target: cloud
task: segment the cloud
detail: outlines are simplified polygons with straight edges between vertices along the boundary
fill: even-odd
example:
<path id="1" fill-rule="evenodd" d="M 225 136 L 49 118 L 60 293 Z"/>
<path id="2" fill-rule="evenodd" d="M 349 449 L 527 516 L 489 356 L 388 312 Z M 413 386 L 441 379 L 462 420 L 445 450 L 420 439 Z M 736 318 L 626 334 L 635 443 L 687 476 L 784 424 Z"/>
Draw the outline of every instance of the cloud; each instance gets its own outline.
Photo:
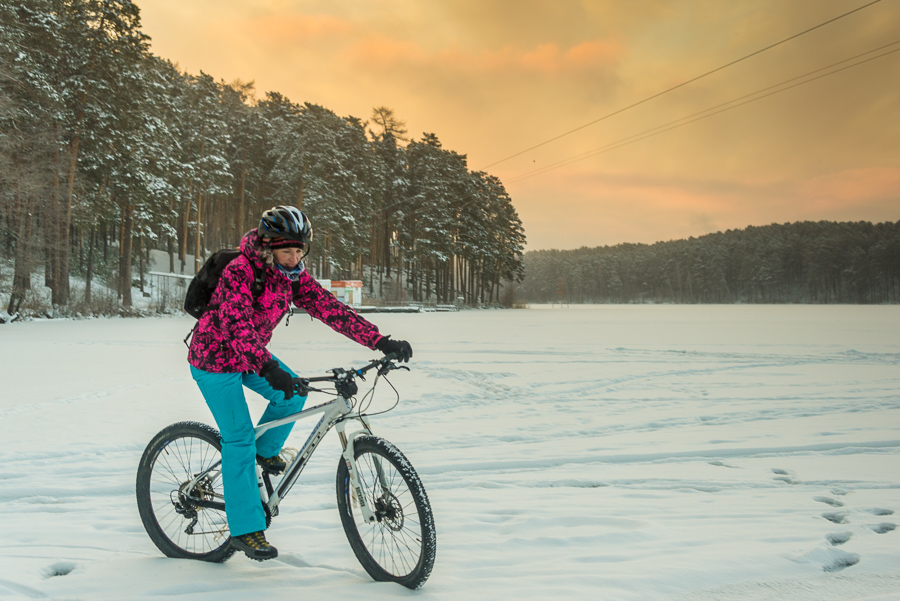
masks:
<path id="1" fill-rule="evenodd" d="M 567 63 L 574 66 L 591 67 L 601 65 L 606 65 L 618 61 L 624 53 L 622 45 L 616 40 L 595 40 L 582 43 L 572 47 L 567 51 L 565 57 Z"/>
<path id="2" fill-rule="evenodd" d="M 593 40 L 565 48 L 555 43 L 544 43 L 525 48 L 510 43 L 496 50 L 474 50 L 455 46 L 438 50 L 430 50 L 415 42 L 395 39 L 380 35 L 372 35 L 346 48 L 343 53 L 344 59 L 357 66 L 386 70 L 414 67 L 471 73 L 508 75 L 512 72 L 550 76 L 561 74 L 575 74 L 598 69 L 607 70 L 615 66 L 624 53 L 623 47 L 615 40 Z"/>
<path id="3" fill-rule="evenodd" d="M 430 60 L 428 55 L 421 46 L 413 42 L 395 39 L 379 35 L 371 35 L 360 41 L 345 48 L 342 53 L 342 57 L 352 63 L 363 64 L 367 67 L 388 70 L 395 68 L 399 65 L 424 64 Z"/>
<path id="4" fill-rule="evenodd" d="M 247 29 L 255 40 L 263 42 L 274 42 L 279 43 L 304 41 L 310 38 L 330 37 L 349 33 L 353 31 L 353 25 L 347 20 L 328 15 L 278 14 L 273 14 L 253 18 L 241 21 L 240 26 Z"/>
<path id="5" fill-rule="evenodd" d="M 881 203 L 888 201 L 895 203 L 900 201 L 900 168 L 873 167 L 844 170 L 810 179 L 800 186 L 799 194 L 819 208 L 862 206 Z"/>
<path id="6" fill-rule="evenodd" d="M 345 38 L 352 38 L 355 26 L 348 20 L 328 15 L 311 15 L 292 13 L 275 14 L 223 16 L 208 21 L 201 29 L 204 43 L 218 46 L 218 54 L 231 54 L 239 60 L 249 53 L 256 57 L 256 62 L 265 61 L 276 64 L 285 60 L 285 53 L 294 50 L 316 50 L 331 43 L 341 44 Z"/>

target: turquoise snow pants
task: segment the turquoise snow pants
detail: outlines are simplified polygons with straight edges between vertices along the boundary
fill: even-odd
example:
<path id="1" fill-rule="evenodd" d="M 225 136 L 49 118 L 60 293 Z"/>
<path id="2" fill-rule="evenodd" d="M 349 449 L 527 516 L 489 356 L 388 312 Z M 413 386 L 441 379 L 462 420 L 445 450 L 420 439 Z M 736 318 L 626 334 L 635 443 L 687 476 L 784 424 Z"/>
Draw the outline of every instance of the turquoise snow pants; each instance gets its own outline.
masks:
<path id="1" fill-rule="evenodd" d="M 254 428 L 243 390 L 244 385 L 270 401 L 258 424 L 262 424 L 301 411 L 306 400 L 305 396 L 295 396 L 286 400 L 283 392 L 273 389 L 265 379 L 254 373 L 217 373 L 207 372 L 191 366 L 191 373 L 214 417 L 222 438 L 222 468 L 225 502 L 228 525 L 232 536 L 237 536 L 266 529 L 265 514 L 261 504 L 255 467 L 257 454 L 264 457 L 271 457 L 278 454 L 291 431 L 293 423 L 268 430 L 259 439 L 255 438 Z M 282 368 L 296 378 L 295 373 L 273 355 Z"/>

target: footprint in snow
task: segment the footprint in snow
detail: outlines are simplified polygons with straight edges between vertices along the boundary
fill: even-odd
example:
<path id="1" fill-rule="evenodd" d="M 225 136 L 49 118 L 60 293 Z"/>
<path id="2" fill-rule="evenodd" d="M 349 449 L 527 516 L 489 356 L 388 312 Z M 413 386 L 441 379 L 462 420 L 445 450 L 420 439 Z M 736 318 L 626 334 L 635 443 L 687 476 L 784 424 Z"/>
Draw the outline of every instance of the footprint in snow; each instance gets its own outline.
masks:
<path id="1" fill-rule="evenodd" d="M 834 533 L 826 535 L 826 540 L 828 540 L 830 544 L 834 546 L 838 546 L 844 544 L 849 541 L 852 536 L 852 532 L 842 532 L 838 533 Z"/>
<path id="2" fill-rule="evenodd" d="M 847 553 L 832 559 L 830 563 L 823 565 L 823 571 L 828 572 L 837 572 L 857 564 L 860 560 L 860 556 L 855 553 Z"/>
<path id="3" fill-rule="evenodd" d="M 797 480 L 789 476 L 777 476 L 773 479 L 787 483 L 785 484 L 795 485 L 801 483 Z"/>
<path id="4" fill-rule="evenodd" d="M 814 497 L 814 501 L 821 502 L 836 508 L 844 506 L 844 503 L 840 501 L 827 497 L 822 496 Z"/>
<path id="5" fill-rule="evenodd" d="M 837 524 L 843 524 L 847 523 L 848 511 L 840 511 L 838 512 L 827 512 L 822 514 L 822 517 L 831 522 Z"/>
<path id="6" fill-rule="evenodd" d="M 48 578 L 67 575 L 73 571 L 77 566 L 75 563 L 68 561 L 59 561 L 49 566 L 43 570 L 43 574 L 44 578 Z"/>
<path id="7" fill-rule="evenodd" d="M 893 515 L 894 511 L 890 509 L 878 508 L 874 508 L 867 510 L 871 514 L 879 516 L 886 516 Z"/>
<path id="8" fill-rule="evenodd" d="M 870 524 L 869 528 L 878 534 L 884 534 L 895 530 L 897 526 L 895 524 L 886 522 L 881 524 L 871 525 Z"/>
<path id="9" fill-rule="evenodd" d="M 820 547 L 804 555 L 804 559 L 813 561 L 820 564 L 824 572 L 837 572 L 849 567 L 857 564 L 860 560 L 860 556 L 855 553 L 851 553 L 832 547 Z"/>
<path id="10" fill-rule="evenodd" d="M 782 469 L 778 468 L 774 468 L 770 471 L 777 475 L 772 479 L 784 482 L 788 484 L 795 485 L 801 483 L 789 471 Z"/>

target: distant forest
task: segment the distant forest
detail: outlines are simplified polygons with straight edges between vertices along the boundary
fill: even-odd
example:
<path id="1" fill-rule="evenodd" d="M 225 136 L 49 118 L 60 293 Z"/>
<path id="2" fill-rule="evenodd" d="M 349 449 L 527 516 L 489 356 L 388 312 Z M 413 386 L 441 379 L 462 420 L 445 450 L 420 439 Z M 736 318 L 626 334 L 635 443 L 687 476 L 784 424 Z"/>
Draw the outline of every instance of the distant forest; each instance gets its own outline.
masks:
<path id="1" fill-rule="evenodd" d="M 798 222 L 722 232 L 694 238 L 651 244 L 625 244 L 565 251 L 553 250 L 532 251 L 525 254 L 525 279 L 515 290 L 515 301 L 527 303 L 900 303 L 900 223 L 837 222 Z"/>
<path id="2" fill-rule="evenodd" d="M 10 313 L 28 309 L 33 274 L 41 274 L 58 312 L 91 311 L 92 281 L 118 291 L 118 306 L 130 307 L 133 285 L 143 286 L 151 249 L 169 251 L 171 271 L 192 273 L 187 257 L 202 258 L 222 247 L 235 245 L 246 230 L 256 227 L 261 211 L 279 203 L 299 206 L 310 215 L 315 233 L 308 268 L 320 279 L 364 279 L 371 301 L 404 299 L 475 304 L 498 302 L 501 281 L 521 279 L 525 235 L 519 218 L 502 183 L 489 173 L 468 171 L 466 156 L 444 148 L 434 133 L 409 141 L 404 124 L 385 106 L 374 109 L 369 121 L 336 114 L 323 106 L 296 103 L 274 91 L 257 100 L 252 83 L 224 83 L 205 73 L 189 74 L 149 52 L 148 37 L 141 32 L 139 9 L 131 0 L 0 0 L 0 270 L 13 265 L 12 290 L 0 290 Z M 69 290 L 72 275 L 86 283 L 83 290 Z"/>

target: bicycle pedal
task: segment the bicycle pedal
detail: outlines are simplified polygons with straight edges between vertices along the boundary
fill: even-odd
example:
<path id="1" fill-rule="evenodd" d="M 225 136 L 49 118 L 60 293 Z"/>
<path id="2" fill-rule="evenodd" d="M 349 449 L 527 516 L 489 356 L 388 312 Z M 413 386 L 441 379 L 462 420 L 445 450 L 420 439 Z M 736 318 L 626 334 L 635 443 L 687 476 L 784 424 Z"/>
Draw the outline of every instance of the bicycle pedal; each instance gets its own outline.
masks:
<path id="1" fill-rule="evenodd" d="M 283 447 L 279 455 L 286 464 L 285 470 L 289 469 L 297 457 L 299 453 L 297 449 L 289 447 Z"/>

